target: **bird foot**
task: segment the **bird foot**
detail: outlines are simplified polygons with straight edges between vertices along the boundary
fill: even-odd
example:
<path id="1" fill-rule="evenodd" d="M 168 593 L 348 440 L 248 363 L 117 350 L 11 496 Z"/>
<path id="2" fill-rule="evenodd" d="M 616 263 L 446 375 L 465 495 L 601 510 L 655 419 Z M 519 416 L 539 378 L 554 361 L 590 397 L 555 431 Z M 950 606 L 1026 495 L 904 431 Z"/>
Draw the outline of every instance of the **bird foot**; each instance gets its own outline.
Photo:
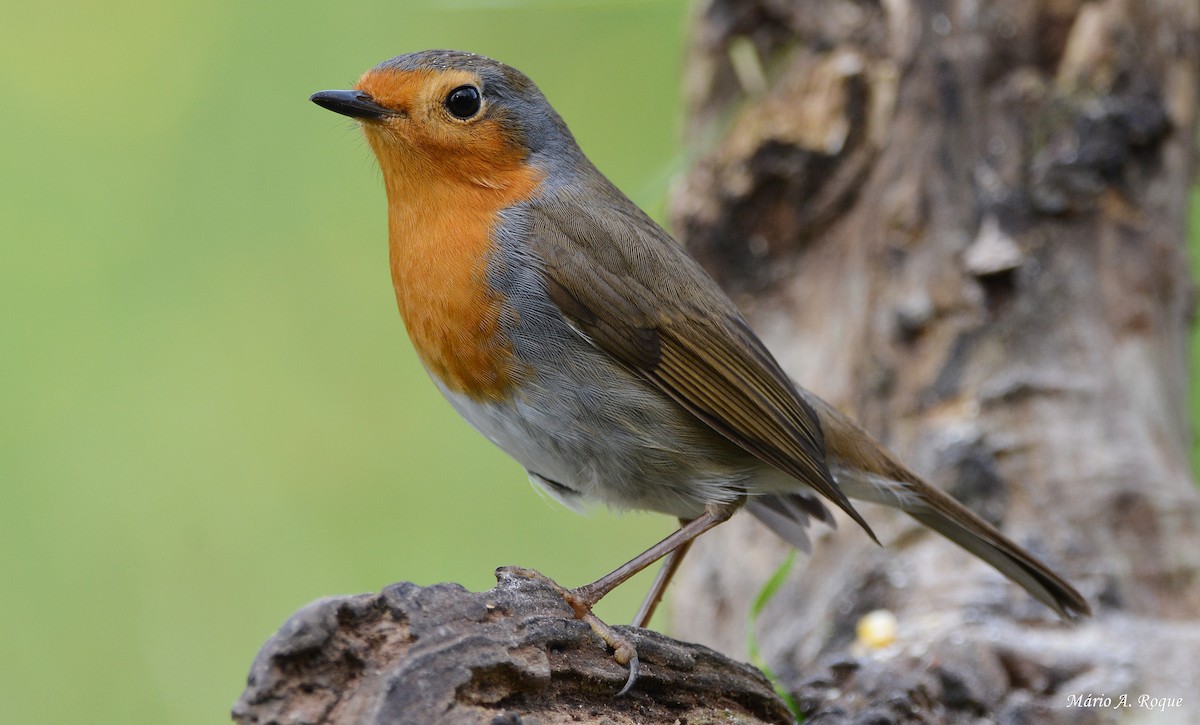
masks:
<path id="1" fill-rule="evenodd" d="M 591 611 L 596 601 L 588 597 L 586 587 L 578 589 L 567 589 L 548 577 L 535 570 L 518 567 L 503 567 L 497 570 L 497 576 L 503 574 L 543 582 L 555 589 L 572 609 L 576 618 L 586 622 L 595 634 L 613 650 L 613 657 L 618 664 L 629 667 L 629 674 L 624 686 L 615 696 L 619 697 L 629 692 L 637 680 L 640 670 L 640 660 L 635 646 L 631 639 L 615 631 L 612 627 L 601 620 Z"/>

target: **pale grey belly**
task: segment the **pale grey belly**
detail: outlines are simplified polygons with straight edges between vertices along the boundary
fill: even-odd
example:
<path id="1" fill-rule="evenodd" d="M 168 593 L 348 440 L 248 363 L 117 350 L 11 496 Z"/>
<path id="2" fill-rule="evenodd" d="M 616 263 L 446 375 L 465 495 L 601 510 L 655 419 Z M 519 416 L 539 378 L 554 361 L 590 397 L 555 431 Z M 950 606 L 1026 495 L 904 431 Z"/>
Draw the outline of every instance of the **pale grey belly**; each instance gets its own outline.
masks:
<path id="1" fill-rule="evenodd" d="M 733 500 L 742 495 L 779 487 L 769 468 L 716 433 L 664 395 L 633 376 L 581 338 L 557 360 L 539 363 L 540 374 L 526 380 L 510 401 L 480 402 L 442 388 L 449 401 L 477 430 L 519 462 L 547 492 L 573 509 L 594 501 L 614 508 L 651 510 L 689 519 L 701 514 L 706 504 Z"/>

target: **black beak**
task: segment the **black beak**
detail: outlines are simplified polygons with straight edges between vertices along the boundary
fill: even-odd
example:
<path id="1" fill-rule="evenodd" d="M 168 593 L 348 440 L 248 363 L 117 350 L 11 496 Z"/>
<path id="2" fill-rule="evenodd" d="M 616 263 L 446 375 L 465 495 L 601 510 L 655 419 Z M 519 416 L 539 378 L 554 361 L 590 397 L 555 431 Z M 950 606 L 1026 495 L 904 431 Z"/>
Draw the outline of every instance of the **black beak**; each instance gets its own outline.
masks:
<path id="1" fill-rule="evenodd" d="M 323 108 L 357 119 L 372 120 L 380 120 L 388 116 L 396 115 L 395 112 L 376 103 L 370 95 L 362 91 L 350 90 L 331 90 L 314 93 L 309 99 Z"/>

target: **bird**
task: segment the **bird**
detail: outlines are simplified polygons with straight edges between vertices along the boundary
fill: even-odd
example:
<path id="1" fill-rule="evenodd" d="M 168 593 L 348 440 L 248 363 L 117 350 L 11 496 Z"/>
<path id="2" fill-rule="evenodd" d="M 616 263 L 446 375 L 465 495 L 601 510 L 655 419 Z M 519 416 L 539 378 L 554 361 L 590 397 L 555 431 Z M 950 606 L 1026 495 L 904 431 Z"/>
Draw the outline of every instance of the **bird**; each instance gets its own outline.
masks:
<path id="1" fill-rule="evenodd" d="M 316 92 L 310 101 L 357 121 L 380 166 L 387 199 L 390 271 L 401 316 L 418 358 L 451 406 L 478 431 L 523 466 L 532 482 L 571 509 L 599 503 L 618 510 L 649 510 L 678 518 L 680 529 L 592 584 L 570 589 L 554 584 L 579 618 L 586 620 L 630 670 L 622 694 L 637 680 L 637 647 L 591 613 L 596 602 L 626 580 L 664 557 L 665 562 L 634 623 L 644 627 L 680 561 L 695 538 L 744 509 L 793 546 L 808 551 L 810 522 L 834 523 L 830 503 L 878 541 L 851 498 L 896 508 L 983 560 L 1066 620 L 1091 614 L 1087 600 L 1062 576 L 949 495 L 926 482 L 848 416 L 791 380 L 728 296 L 685 249 L 602 174 L 584 154 L 563 120 L 525 73 L 488 57 L 462 51 L 430 50 L 398 55 L 368 70 L 351 89 Z M 550 580 L 524 568 L 521 574 Z"/>

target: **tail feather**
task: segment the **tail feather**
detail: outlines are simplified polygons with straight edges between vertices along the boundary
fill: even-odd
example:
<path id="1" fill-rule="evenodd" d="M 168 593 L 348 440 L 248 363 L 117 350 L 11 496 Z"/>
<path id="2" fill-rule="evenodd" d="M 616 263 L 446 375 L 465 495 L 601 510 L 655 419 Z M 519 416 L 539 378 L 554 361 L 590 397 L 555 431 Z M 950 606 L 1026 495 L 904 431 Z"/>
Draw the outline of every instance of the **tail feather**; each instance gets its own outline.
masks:
<path id="1" fill-rule="evenodd" d="M 1022 587 L 1034 597 L 1053 609 L 1063 618 L 1071 619 L 1092 614 L 1089 605 L 1080 593 L 1042 562 L 950 496 L 924 482 L 894 481 L 871 476 L 869 481 L 859 472 L 835 465 L 833 474 L 849 497 L 886 505 L 903 511 L 919 522 L 970 552 Z"/>
<path id="2" fill-rule="evenodd" d="M 745 506 L 747 510 L 777 535 L 802 552 L 811 553 L 811 543 L 807 531 L 813 517 L 831 526 L 835 526 L 835 520 L 824 505 L 815 495 L 798 493 L 790 494 L 771 494 L 751 497 Z"/>
<path id="3" fill-rule="evenodd" d="M 825 438 L 830 467 L 839 484 L 849 497 L 881 504 L 904 511 L 918 521 L 986 562 L 1068 620 L 1091 614 L 1090 606 L 1077 590 L 1038 559 L 946 493 L 930 485 L 908 469 L 857 425 L 828 404 L 803 390 L 807 402 L 817 411 Z"/>

